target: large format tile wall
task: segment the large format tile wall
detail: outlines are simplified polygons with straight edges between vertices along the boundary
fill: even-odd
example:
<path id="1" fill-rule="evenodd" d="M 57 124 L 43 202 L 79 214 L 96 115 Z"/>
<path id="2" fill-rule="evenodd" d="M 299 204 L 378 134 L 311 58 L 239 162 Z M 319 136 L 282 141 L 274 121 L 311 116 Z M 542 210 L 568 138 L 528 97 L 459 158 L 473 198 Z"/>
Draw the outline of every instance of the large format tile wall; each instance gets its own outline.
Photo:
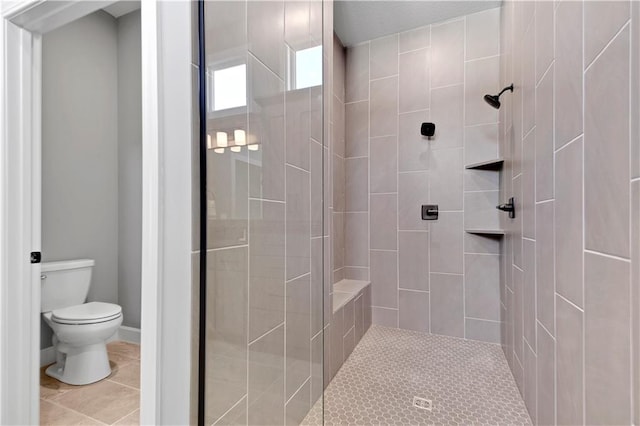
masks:
<path id="1" fill-rule="evenodd" d="M 236 153 L 226 149 L 222 154 L 210 149 L 207 154 L 207 274 L 206 423 L 269 424 L 299 423 L 323 391 L 323 337 L 322 308 L 323 240 L 329 241 L 322 222 L 323 152 L 328 152 L 322 133 L 322 87 L 292 90 L 293 81 L 286 61 L 297 51 L 322 44 L 322 2 L 248 1 L 206 2 L 206 63 L 208 79 L 208 98 L 211 104 L 216 93 L 214 71 L 240 65 L 246 65 L 247 105 L 215 112 L 209 105 L 207 127 L 213 149 L 217 143 L 216 132 L 225 131 L 229 136 L 229 146 L 233 145 L 234 129 L 245 130 L 248 143 L 258 142 L 260 148 L 254 152 L 243 145 Z M 194 270 L 198 269 L 198 253 L 194 252 Z M 193 80 L 197 83 L 197 65 L 195 61 Z M 199 229 L 198 218 L 194 215 L 194 230 Z M 200 246 L 194 233 L 194 251 Z"/>
<path id="2" fill-rule="evenodd" d="M 498 203 L 499 175 L 493 171 L 466 170 L 463 165 L 498 158 L 498 113 L 483 102 L 483 94 L 497 92 L 499 83 L 499 50 L 500 9 L 494 9 L 370 41 L 348 48 L 346 58 L 345 101 L 345 150 L 344 277 L 356 279 L 372 279 L 373 323 L 382 325 L 493 342 L 500 342 L 499 239 L 464 233 L 465 228 L 498 228 L 498 214 L 494 207 Z M 439 204 L 440 216 L 436 222 L 421 221 L 420 208 L 421 204 Z M 430 141 L 420 135 L 420 124 L 427 121 L 436 123 L 436 135 Z"/>
<path id="3" fill-rule="evenodd" d="M 502 86 L 514 82 L 515 93 L 505 95 L 500 115 L 501 148 L 505 158 L 500 198 L 515 196 L 517 208 L 516 220 L 501 219 L 507 231 L 503 262 L 502 315 L 505 320 L 502 332 L 505 353 L 534 424 L 640 424 L 640 326 L 640 166 L 638 120 L 639 3 L 611 1 L 508 2 L 502 7 Z"/>

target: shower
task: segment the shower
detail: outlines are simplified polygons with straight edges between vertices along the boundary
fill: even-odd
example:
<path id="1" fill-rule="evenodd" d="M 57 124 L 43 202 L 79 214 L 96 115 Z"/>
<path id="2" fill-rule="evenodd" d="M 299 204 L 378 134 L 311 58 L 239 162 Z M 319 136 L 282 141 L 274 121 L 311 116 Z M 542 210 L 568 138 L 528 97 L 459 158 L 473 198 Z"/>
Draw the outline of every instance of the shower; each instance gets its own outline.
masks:
<path id="1" fill-rule="evenodd" d="M 505 91 L 510 90 L 512 93 L 514 88 L 513 84 L 509 85 L 511 86 L 506 87 L 500 91 L 498 95 L 493 95 L 485 94 L 484 99 L 488 104 L 496 109 L 500 108 L 501 104 L 499 100 L 500 97 Z"/>

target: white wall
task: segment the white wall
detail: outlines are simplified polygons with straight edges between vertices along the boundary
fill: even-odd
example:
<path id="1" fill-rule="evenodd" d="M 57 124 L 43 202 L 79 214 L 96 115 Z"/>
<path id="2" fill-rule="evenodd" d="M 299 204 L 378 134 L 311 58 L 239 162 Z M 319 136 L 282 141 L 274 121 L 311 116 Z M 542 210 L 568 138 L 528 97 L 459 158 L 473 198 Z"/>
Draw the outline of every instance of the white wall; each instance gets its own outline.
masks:
<path id="1" fill-rule="evenodd" d="M 118 256 L 118 302 L 123 307 L 124 325 L 139 328 L 140 324 L 141 282 L 141 225 L 142 193 L 142 145 L 141 66 L 140 11 L 136 11 L 118 18 L 118 167 L 119 171 L 118 182 L 119 209 Z"/>

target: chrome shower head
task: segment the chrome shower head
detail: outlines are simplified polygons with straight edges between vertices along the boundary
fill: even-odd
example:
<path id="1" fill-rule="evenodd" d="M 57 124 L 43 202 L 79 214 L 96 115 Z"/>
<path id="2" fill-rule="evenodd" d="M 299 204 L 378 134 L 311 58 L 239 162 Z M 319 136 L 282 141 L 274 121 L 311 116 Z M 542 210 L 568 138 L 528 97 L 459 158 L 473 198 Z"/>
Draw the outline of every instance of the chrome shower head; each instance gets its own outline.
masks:
<path id="1" fill-rule="evenodd" d="M 514 87 L 512 83 L 511 85 L 502 89 L 498 95 L 492 95 L 486 94 L 484 97 L 485 102 L 486 102 L 491 106 L 496 109 L 500 108 L 501 104 L 499 100 L 500 96 L 506 91 L 509 90 L 513 92 Z"/>

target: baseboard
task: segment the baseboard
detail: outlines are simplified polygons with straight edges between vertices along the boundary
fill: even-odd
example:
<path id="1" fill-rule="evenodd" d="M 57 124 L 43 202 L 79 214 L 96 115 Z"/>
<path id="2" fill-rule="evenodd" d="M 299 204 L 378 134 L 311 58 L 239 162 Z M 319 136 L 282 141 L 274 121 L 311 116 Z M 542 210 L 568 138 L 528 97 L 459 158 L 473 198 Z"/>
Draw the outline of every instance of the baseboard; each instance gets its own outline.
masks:
<path id="1" fill-rule="evenodd" d="M 51 346 L 40 350 L 40 367 L 43 367 L 53 363 L 56 361 L 56 357 L 55 350 L 53 346 Z"/>
<path id="2" fill-rule="evenodd" d="M 126 326 L 121 326 L 117 334 L 117 340 L 120 340 L 132 343 L 140 344 L 141 338 L 141 332 L 139 328 L 135 328 Z"/>

